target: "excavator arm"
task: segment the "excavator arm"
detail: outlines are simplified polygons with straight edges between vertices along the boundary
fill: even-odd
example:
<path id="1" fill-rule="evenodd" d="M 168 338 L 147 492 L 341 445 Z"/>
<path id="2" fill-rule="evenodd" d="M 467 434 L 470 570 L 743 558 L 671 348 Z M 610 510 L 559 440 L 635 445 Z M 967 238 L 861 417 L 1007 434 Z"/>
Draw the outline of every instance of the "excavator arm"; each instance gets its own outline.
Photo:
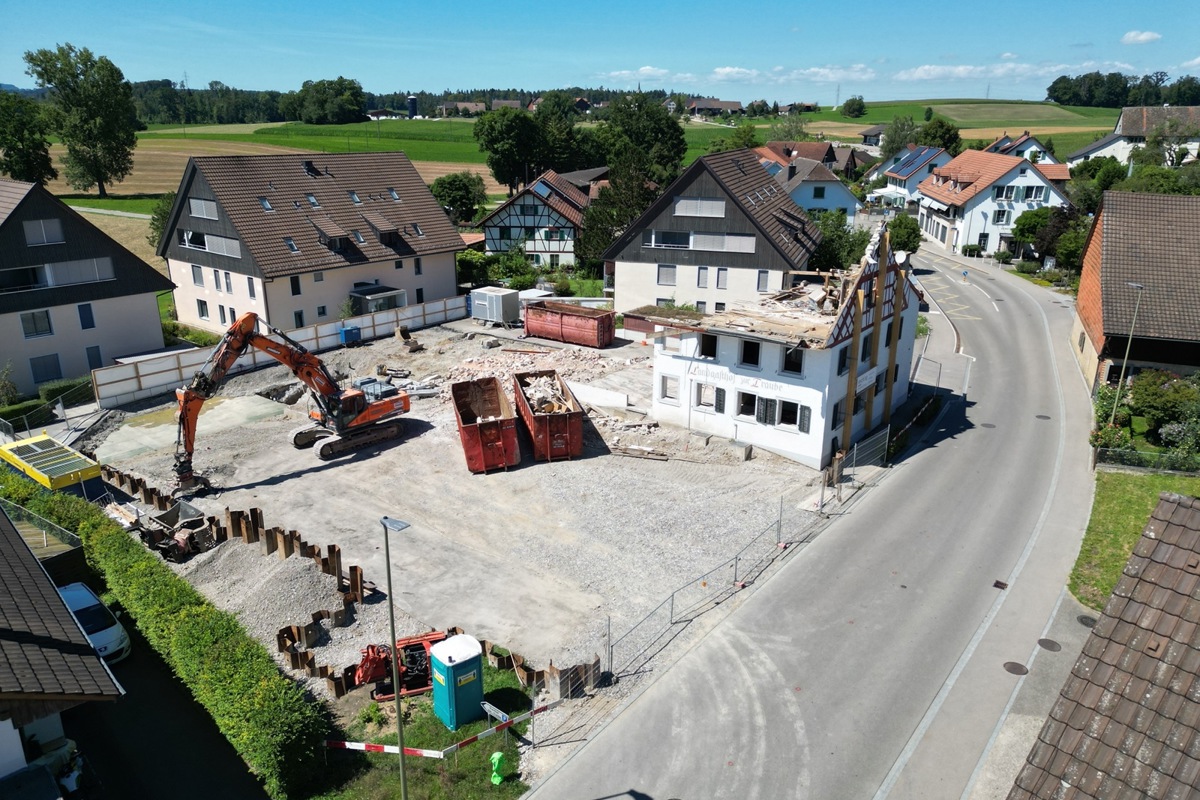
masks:
<path id="1" fill-rule="evenodd" d="M 261 351 L 288 367 L 298 379 L 310 389 L 324 417 L 339 414 L 341 391 L 336 380 L 322 361 L 277 328 L 264 324 L 269 331 L 284 341 L 280 342 L 258 332 L 259 316 L 252 311 L 240 316 L 228 329 L 208 360 L 194 376 L 188 386 L 176 390 L 178 401 L 175 470 L 177 486 L 181 489 L 192 488 L 202 481 L 194 474 L 192 466 L 197 421 L 204 403 L 217 393 L 233 364 L 252 347 Z"/>

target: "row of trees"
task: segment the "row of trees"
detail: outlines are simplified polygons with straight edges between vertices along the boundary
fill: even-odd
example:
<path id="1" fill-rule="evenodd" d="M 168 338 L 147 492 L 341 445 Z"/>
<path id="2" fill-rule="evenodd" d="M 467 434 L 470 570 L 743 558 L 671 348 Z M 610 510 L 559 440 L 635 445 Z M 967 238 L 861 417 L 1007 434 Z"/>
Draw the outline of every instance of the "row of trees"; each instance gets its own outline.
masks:
<path id="1" fill-rule="evenodd" d="M 1168 85 L 1168 73 L 1160 71 L 1137 77 L 1115 72 L 1104 74 L 1096 71 L 1076 76 L 1061 75 L 1047 89 L 1047 100 L 1064 105 L 1093 107 L 1120 108 L 1128 106 L 1149 106 L 1165 104 L 1181 106 L 1200 105 L 1200 81 L 1191 76 L 1181 76 Z"/>

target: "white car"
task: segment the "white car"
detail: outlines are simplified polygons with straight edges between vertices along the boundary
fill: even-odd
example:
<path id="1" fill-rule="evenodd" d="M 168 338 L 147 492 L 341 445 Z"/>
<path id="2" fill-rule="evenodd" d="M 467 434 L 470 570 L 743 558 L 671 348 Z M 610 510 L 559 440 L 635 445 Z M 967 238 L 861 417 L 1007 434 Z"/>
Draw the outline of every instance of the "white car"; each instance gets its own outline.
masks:
<path id="1" fill-rule="evenodd" d="M 126 657 L 131 649 L 131 642 L 126 631 L 118 620 L 89 587 L 82 583 L 74 583 L 59 588 L 59 592 L 90 642 L 99 655 L 107 662 L 114 663 Z"/>

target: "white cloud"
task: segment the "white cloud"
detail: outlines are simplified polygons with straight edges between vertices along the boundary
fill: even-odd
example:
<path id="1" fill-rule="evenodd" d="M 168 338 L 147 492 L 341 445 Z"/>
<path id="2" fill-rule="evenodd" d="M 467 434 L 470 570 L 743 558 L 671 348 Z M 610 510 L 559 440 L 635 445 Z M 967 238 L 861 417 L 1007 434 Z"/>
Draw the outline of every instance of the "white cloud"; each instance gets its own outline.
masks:
<path id="1" fill-rule="evenodd" d="M 1010 52 L 1005 52 L 1000 55 L 1001 60 L 1013 60 L 1019 57 L 1017 54 Z"/>
<path id="2" fill-rule="evenodd" d="M 1123 62 L 1099 62 L 1089 61 L 1077 64 L 1051 63 L 1046 62 L 1034 64 L 1009 61 L 1004 63 L 985 65 L 923 65 L 898 72 L 892 76 L 895 80 L 904 81 L 1004 79 L 1015 80 L 1054 77 L 1065 74 L 1076 74 L 1093 70 L 1108 71 L 1132 71 L 1134 67 Z"/>
<path id="3" fill-rule="evenodd" d="M 780 78 L 782 82 L 808 81 L 833 83 L 844 81 L 870 81 L 875 79 L 877 75 L 874 69 L 864 64 L 855 64 L 849 66 L 831 65 L 793 70 Z"/>
<path id="4" fill-rule="evenodd" d="M 1123 35 L 1121 39 L 1121 43 L 1126 45 L 1143 44 L 1155 41 L 1161 38 L 1161 34 L 1155 32 L 1131 30 Z"/>
<path id="5" fill-rule="evenodd" d="M 1195 68 L 1200 68 L 1200 57 L 1191 60 L 1183 63 L 1181 66 L 1188 69 Z"/>
<path id="6" fill-rule="evenodd" d="M 762 74 L 758 70 L 738 67 L 717 67 L 709 74 L 709 80 L 717 82 L 745 82 L 754 83 Z"/>
<path id="7" fill-rule="evenodd" d="M 630 84 L 640 81 L 649 81 L 658 84 L 685 83 L 695 83 L 695 76 L 689 73 L 674 73 L 667 69 L 653 66 L 645 66 L 632 70 L 617 70 L 601 74 L 599 78 L 619 84 Z"/>

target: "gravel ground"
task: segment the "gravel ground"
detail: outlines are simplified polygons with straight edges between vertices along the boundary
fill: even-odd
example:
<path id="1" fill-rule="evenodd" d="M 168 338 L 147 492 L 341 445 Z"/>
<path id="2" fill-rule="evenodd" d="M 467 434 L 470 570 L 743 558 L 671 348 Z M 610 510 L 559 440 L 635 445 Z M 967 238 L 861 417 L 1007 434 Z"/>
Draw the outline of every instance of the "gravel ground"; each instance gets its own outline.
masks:
<path id="1" fill-rule="evenodd" d="M 784 496 L 789 527 L 807 524 L 792 506 L 816 483 L 816 473 L 766 453 L 744 462 L 739 450 L 715 438 L 709 444 L 681 429 L 647 424 L 638 409 L 594 411 L 588 419 L 584 458 L 547 464 L 526 459 L 517 469 L 472 476 L 465 467 L 448 390 L 450 382 L 495 374 L 509 387 L 511 372 L 555 368 L 571 382 L 627 385 L 634 407 L 648 408 L 652 376 L 648 349 L 629 345 L 604 351 L 546 347 L 503 331 L 500 347 L 484 347 L 487 339 L 467 321 L 414 333 L 427 349 L 411 355 L 392 339 L 321 355 L 339 376 L 373 375 L 377 364 L 408 368 L 414 379 L 439 386 L 438 397 L 414 400 L 405 439 L 327 463 L 290 447 L 288 432 L 302 423 L 308 401 L 302 399 L 281 416 L 206 435 L 201 417 L 195 459 L 197 469 L 217 483 L 217 493 L 191 501 L 207 514 L 222 515 L 225 508 L 263 508 L 266 524 L 299 530 L 311 543 L 341 545 L 344 565 L 363 565 L 367 580 L 386 584 L 377 518 L 386 513 L 414 524 L 392 556 L 397 573 L 398 636 L 454 625 L 522 654 L 536 668 L 581 663 L 600 653 L 606 667 L 606 633 L 621 634 L 659 604 L 676 588 L 727 559 L 777 520 Z M 305 559 L 261 556 L 258 547 L 229 542 L 186 563 L 179 570 L 217 605 L 232 612 L 273 652 L 279 627 L 309 622 L 312 612 L 335 607 L 334 581 Z M 362 646 L 387 640 L 387 601 L 378 596 L 358 609 L 350 625 L 334 630 L 315 649 L 319 663 L 340 667 L 358 662 Z M 539 722 L 539 732 L 572 730 L 574 714 L 596 722 L 636 688 L 636 680 L 625 680 L 596 697 L 554 710 Z M 295 379 L 282 367 L 273 367 L 231 378 L 220 393 L 227 398 L 258 394 L 274 398 Z M 173 447 L 166 447 L 113 464 L 165 489 L 172 478 Z M 112 431 L 138 413 L 155 412 L 134 424 L 165 417 L 172 403 L 145 404 L 110 417 L 78 446 L 95 450 Z M 616 444 L 649 447 L 671 456 L 666 462 L 609 455 Z M 541 749 L 528 766 L 532 779 L 567 745 Z M 308 680 L 312 692 L 325 696 L 324 681 Z"/>

